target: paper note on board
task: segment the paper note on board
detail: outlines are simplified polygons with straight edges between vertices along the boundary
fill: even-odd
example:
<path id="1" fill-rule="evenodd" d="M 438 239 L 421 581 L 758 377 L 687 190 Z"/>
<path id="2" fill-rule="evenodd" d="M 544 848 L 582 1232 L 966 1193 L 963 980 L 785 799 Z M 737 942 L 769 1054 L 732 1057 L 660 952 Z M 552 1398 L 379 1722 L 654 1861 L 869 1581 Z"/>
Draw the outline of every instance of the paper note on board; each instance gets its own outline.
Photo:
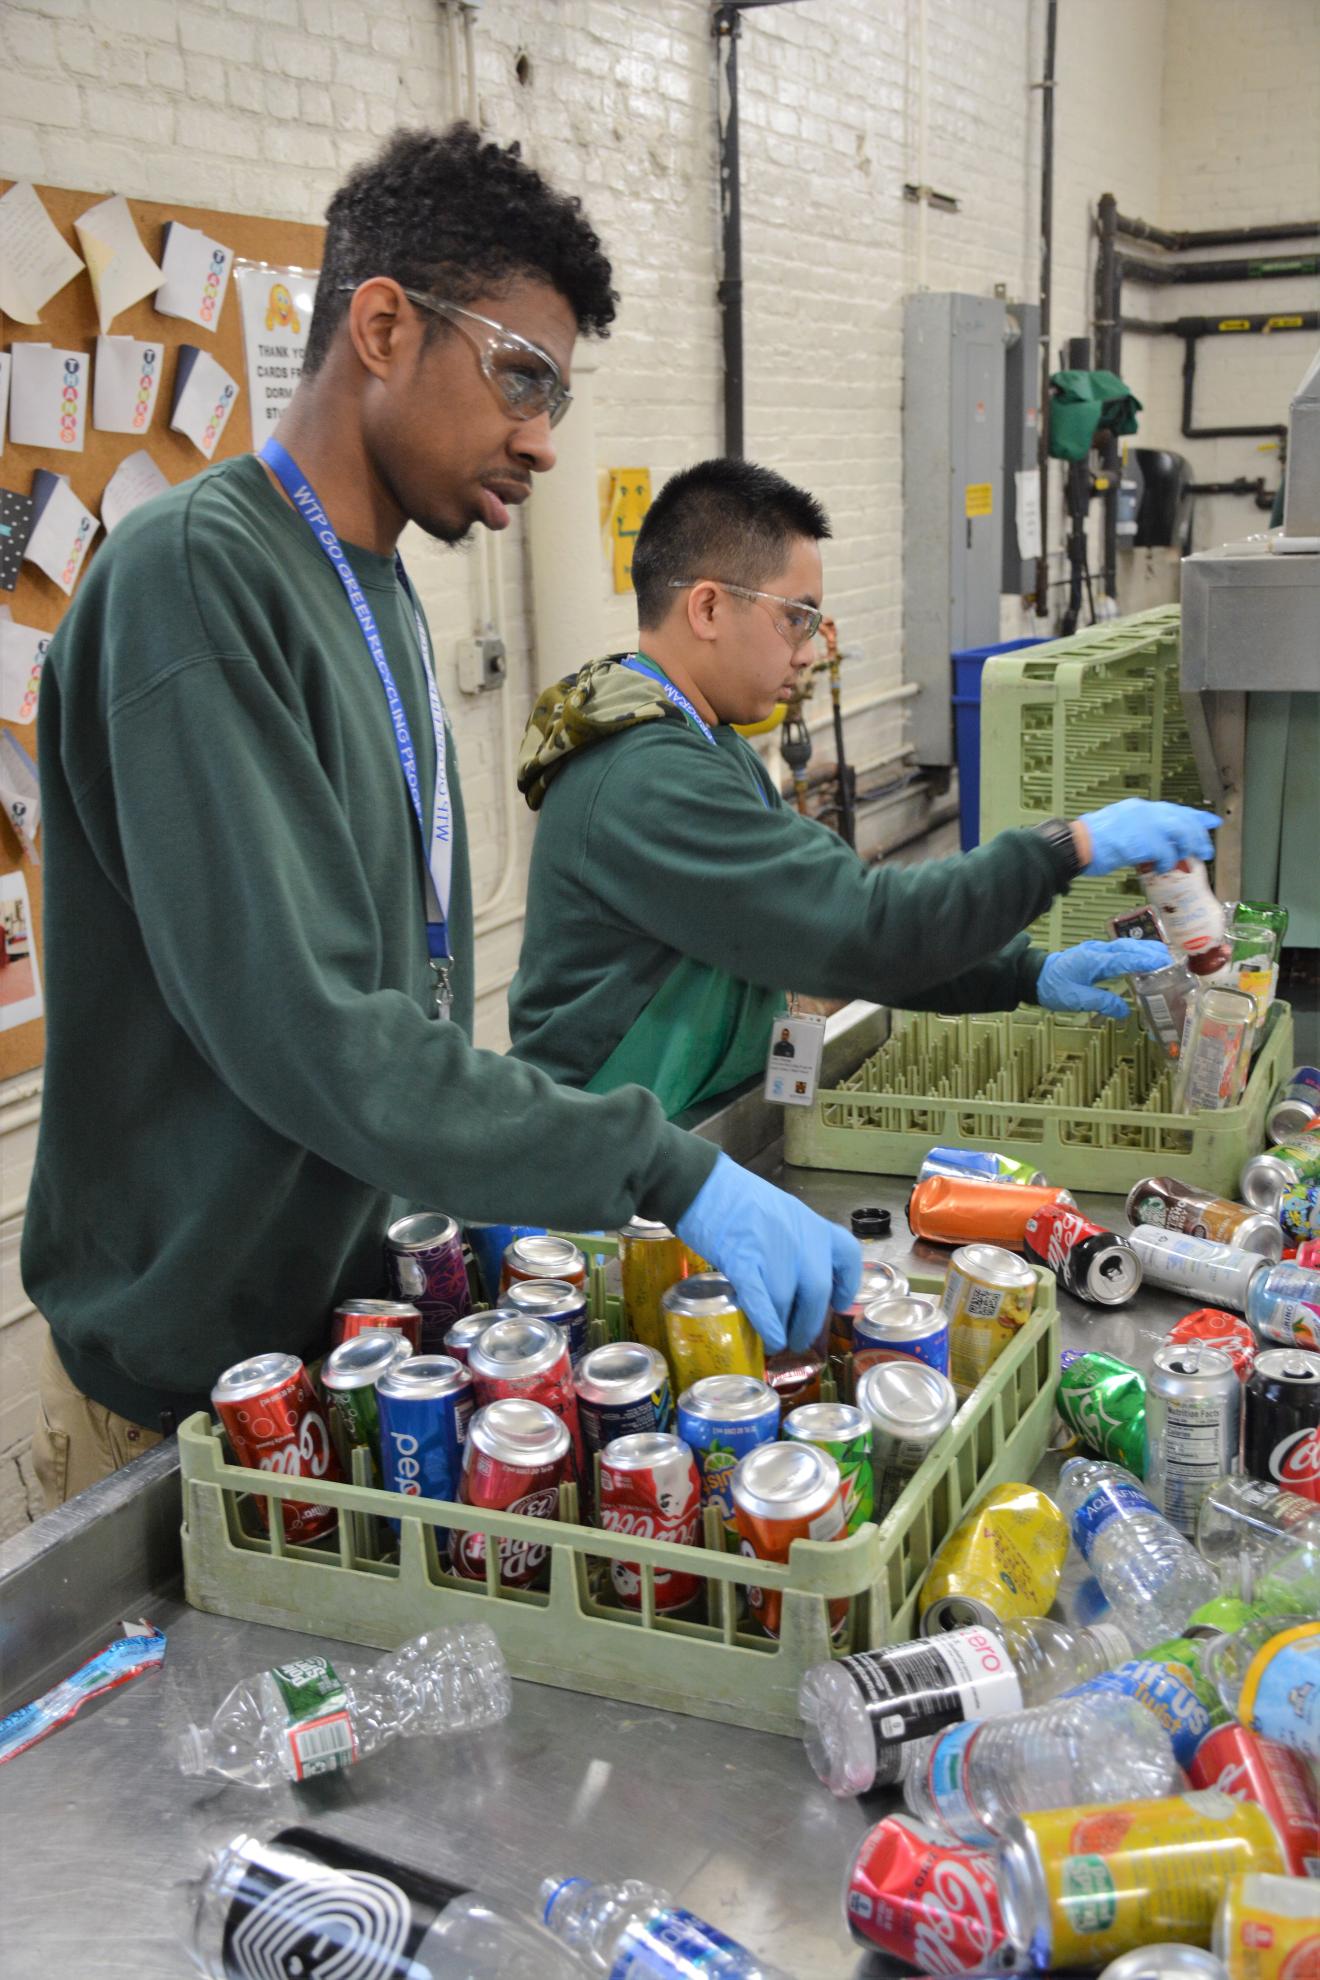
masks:
<path id="1" fill-rule="evenodd" d="M 294 394 L 301 374 L 316 293 L 317 271 L 238 261 L 233 272 L 241 311 L 253 446 L 258 450 L 275 426 Z"/>
<path id="2" fill-rule="evenodd" d="M 30 901 L 24 874 L 16 872 L 0 876 L 0 943 L 3 947 L 4 966 L 0 968 L 0 1031 L 41 1018 L 43 1004 Z"/>
<path id="3" fill-rule="evenodd" d="M 133 510 L 170 487 L 168 479 L 145 450 L 139 450 L 127 456 L 116 469 L 102 495 L 101 519 L 107 532 L 111 532 Z"/>
<path id="4" fill-rule="evenodd" d="M 33 498 L 36 505 L 36 520 L 26 552 L 27 560 L 37 565 L 67 596 L 72 594 L 86 554 L 99 527 L 98 519 L 79 501 L 66 477 L 40 469 L 33 476 Z"/>
<path id="5" fill-rule="evenodd" d="M 99 328 L 104 336 L 115 316 L 151 292 L 161 280 L 162 270 L 143 245 L 126 200 L 120 195 L 106 199 L 79 217 L 75 224 L 98 307 Z"/>
<path id="6" fill-rule="evenodd" d="M 169 222 L 164 231 L 161 254 L 164 279 L 155 296 L 155 307 L 159 313 L 182 318 L 210 331 L 216 329 L 233 260 L 233 251 L 199 231 L 177 222 Z"/>
<path id="7" fill-rule="evenodd" d="M 239 390 L 237 382 L 208 354 L 194 346 L 184 345 L 179 348 L 171 422 L 171 429 L 184 433 L 210 459 L 236 402 Z"/>
<path id="8" fill-rule="evenodd" d="M 4 451 L 5 436 L 7 424 L 10 376 L 12 362 L 10 353 L 0 353 L 0 456 Z"/>
<path id="9" fill-rule="evenodd" d="M 18 724 L 28 724 L 34 720 L 37 712 L 41 676 L 53 633 L 19 623 L 10 619 L 0 624 L 0 720 Z"/>
<path id="10" fill-rule="evenodd" d="M 19 182 L 0 198 L 0 312 L 28 325 L 38 323 L 43 305 L 82 269 L 82 262 L 56 229 L 31 182 Z"/>
<path id="11" fill-rule="evenodd" d="M 1039 471 L 1033 468 L 1015 472 L 1015 501 L 1016 525 L 1019 557 L 1025 561 L 1039 558 L 1042 553 L 1041 546 L 1039 491 Z"/>
<path id="12" fill-rule="evenodd" d="M 102 336 L 97 339 L 93 392 L 93 425 L 97 430 L 143 434 L 150 425 L 164 365 L 165 345 L 131 338 Z"/>
<path id="13" fill-rule="evenodd" d="M 84 444 L 89 359 L 85 353 L 26 341 L 11 346 L 10 436 L 14 444 L 81 452 Z"/>

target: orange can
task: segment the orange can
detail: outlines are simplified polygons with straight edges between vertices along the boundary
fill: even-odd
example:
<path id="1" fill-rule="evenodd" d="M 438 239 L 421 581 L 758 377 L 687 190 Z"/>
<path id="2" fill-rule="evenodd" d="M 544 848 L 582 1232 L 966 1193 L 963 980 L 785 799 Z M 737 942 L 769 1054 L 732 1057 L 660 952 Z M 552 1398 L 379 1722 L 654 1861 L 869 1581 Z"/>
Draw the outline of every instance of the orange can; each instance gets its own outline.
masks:
<path id="1" fill-rule="evenodd" d="M 907 1206 L 908 1221 L 914 1235 L 941 1243 L 959 1245 L 970 1242 L 983 1241 L 1018 1250 L 1023 1249 L 1027 1223 L 1038 1210 L 1055 1205 L 1076 1206 L 1069 1191 L 1052 1187 L 1024 1185 L 1007 1188 L 1001 1184 L 948 1176 L 931 1176 L 915 1185 Z"/>
<path id="2" fill-rule="evenodd" d="M 569 1239 L 543 1233 L 523 1235 L 509 1244 L 504 1253 L 500 1292 L 506 1291 L 512 1282 L 535 1279 L 556 1279 L 580 1288 L 586 1286 L 587 1266 L 585 1255 Z"/>
<path id="3" fill-rule="evenodd" d="M 742 1555 L 768 1562 L 787 1563 L 794 1540 L 834 1541 L 846 1538 L 846 1512 L 839 1466 L 832 1454 L 813 1444 L 784 1441 L 761 1445 L 746 1454 L 733 1473 L 731 1485 L 735 1523 Z M 749 1612 L 769 1636 L 779 1636 L 783 1594 L 778 1587 L 749 1586 L 746 1591 Z M 850 1604 L 846 1597 L 829 1600 L 830 1632 L 839 1636 L 846 1625 Z"/>

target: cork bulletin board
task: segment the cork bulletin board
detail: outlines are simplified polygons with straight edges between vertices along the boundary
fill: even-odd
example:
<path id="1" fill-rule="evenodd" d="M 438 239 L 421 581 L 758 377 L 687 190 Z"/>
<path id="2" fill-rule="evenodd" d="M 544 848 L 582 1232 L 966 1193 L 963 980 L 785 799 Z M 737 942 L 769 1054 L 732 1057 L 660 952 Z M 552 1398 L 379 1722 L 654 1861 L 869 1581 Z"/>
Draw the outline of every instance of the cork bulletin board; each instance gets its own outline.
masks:
<path id="1" fill-rule="evenodd" d="M 241 386 L 238 400 L 216 444 L 211 462 L 247 452 L 253 443 L 239 295 L 232 271 L 215 329 L 207 330 L 188 320 L 157 313 L 151 296 L 116 315 L 109 332 L 165 345 L 162 374 L 151 424 L 145 433 L 106 432 L 93 428 L 89 401 L 83 452 L 17 445 L 9 432 L 0 459 L 0 486 L 28 495 L 35 471 L 45 469 L 66 476 L 79 500 L 99 518 L 106 485 L 125 457 L 144 449 L 171 483 L 183 481 L 211 464 L 186 435 L 169 430 L 179 346 L 187 344 L 205 349 Z M 232 250 L 236 259 L 315 271 L 321 266 L 323 227 L 136 200 L 127 201 L 144 247 L 159 262 L 165 225 L 171 220 L 199 230 Z M 98 318 L 91 283 L 84 269 L 46 302 L 38 324 L 27 325 L 0 314 L 0 349 L 28 340 L 86 353 L 94 372 Z M 72 601 L 32 562 L 23 562 L 15 590 L 0 593 L 18 623 L 53 631 Z M 33 950 L 41 965 L 42 867 L 27 857 L 7 818 L 0 818 L 0 908 L 22 874 L 31 908 Z M 39 1018 L 0 1029 L 0 1079 L 37 1068 L 44 1058 L 44 1020 Z M 106 197 L 107 192 L 36 187 L 53 225 L 83 259 L 73 222 Z M 36 722 L 5 725 L 31 757 L 36 757 Z M 107 539 L 103 526 L 87 555 L 72 598 Z M 0 178 L 0 195 L 14 182 Z"/>

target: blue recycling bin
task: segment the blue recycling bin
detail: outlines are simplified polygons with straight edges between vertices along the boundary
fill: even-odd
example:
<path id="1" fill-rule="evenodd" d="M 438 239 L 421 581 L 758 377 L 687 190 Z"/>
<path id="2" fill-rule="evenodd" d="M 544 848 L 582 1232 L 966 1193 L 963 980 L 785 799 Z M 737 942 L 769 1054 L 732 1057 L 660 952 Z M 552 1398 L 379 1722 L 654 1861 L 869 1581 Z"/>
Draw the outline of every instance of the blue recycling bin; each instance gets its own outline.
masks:
<path id="1" fill-rule="evenodd" d="M 966 853 L 979 843 L 981 673 L 987 659 L 1049 642 L 1045 637 L 1027 637 L 1000 643 L 960 650 L 953 653 L 954 689 L 952 700 L 955 728 L 955 752 L 959 775 L 959 817 L 961 849 Z"/>

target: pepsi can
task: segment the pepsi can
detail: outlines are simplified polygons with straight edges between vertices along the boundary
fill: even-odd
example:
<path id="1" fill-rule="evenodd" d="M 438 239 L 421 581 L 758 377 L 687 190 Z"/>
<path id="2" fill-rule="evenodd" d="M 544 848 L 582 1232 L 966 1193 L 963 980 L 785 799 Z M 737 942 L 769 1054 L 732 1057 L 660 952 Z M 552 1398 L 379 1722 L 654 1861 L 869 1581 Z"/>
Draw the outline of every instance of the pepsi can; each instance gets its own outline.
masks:
<path id="1" fill-rule="evenodd" d="M 703 1376 L 679 1396 L 675 1428 L 678 1436 L 692 1448 L 701 1478 L 701 1505 L 715 1504 L 728 1531 L 735 1532 L 732 1476 L 743 1456 L 759 1446 L 777 1440 L 781 1407 L 773 1390 L 760 1378 L 741 1374 Z"/>
<path id="2" fill-rule="evenodd" d="M 467 1427 L 474 1410 L 473 1380 L 467 1368 L 449 1355 L 423 1355 L 397 1363 L 377 1382 L 376 1397 L 380 1431 L 380 1458 L 384 1488 L 409 1496 L 449 1501 L 458 1500 Z M 390 1521 L 393 1531 L 399 1531 L 399 1521 Z"/>

